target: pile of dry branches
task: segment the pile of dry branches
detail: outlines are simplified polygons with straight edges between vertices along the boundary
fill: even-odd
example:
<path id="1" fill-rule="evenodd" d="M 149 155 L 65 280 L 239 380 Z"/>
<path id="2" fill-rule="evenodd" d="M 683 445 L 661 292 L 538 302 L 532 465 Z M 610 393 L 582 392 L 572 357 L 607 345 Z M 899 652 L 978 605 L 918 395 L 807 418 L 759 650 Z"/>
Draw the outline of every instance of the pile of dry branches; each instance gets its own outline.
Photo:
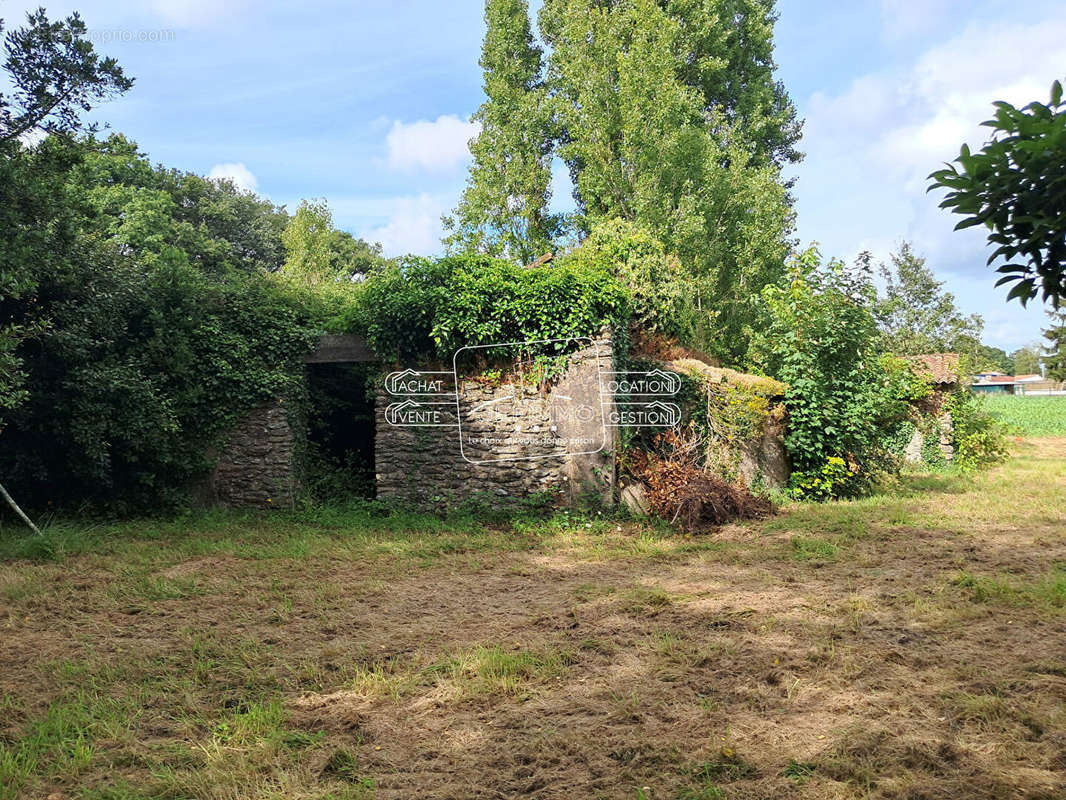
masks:
<path id="1" fill-rule="evenodd" d="M 650 506 L 656 514 L 687 531 L 697 531 L 738 519 L 760 518 L 773 512 L 773 507 L 769 500 L 755 496 L 745 486 L 730 483 L 702 469 L 705 443 L 697 433 L 690 429 L 659 434 L 654 438 L 654 452 L 635 450 L 628 459 L 632 472 L 645 485 Z"/>

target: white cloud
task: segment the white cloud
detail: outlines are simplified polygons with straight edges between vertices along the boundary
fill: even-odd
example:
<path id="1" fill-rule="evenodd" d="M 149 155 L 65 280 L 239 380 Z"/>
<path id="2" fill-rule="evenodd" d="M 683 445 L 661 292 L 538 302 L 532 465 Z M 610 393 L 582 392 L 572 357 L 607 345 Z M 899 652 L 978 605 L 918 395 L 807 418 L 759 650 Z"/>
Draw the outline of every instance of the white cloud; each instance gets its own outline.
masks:
<path id="1" fill-rule="evenodd" d="M 360 232 L 360 238 L 381 244 L 386 255 L 393 256 L 408 254 L 431 255 L 441 250 L 442 227 L 441 216 L 449 208 L 445 198 L 433 196 L 427 193 L 421 193 L 416 196 L 398 197 L 391 200 L 392 210 L 386 223 Z"/>
<path id="2" fill-rule="evenodd" d="M 213 165 L 207 177 L 214 180 L 230 179 L 238 188 L 247 192 L 256 192 L 258 185 L 257 177 L 242 163 L 224 163 Z"/>
<path id="3" fill-rule="evenodd" d="M 1060 12 L 1055 17 L 1031 24 L 996 23 L 972 24 L 956 36 L 932 46 L 909 63 L 890 72 L 861 76 L 840 94 L 815 93 L 807 102 L 804 145 L 808 158 L 796 168 L 800 236 L 819 241 L 827 255 L 850 256 L 868 243 L 878 259 L 887 258 L 889 248 L 882 243 L 906 238 L 928 257 L 930 264 L 968 306 L 966 311 L 991 311 L 1005 304 L 1005 290 L 992 288 L 997 277 L 985 264 L 988 253 L 982 228 L 953 232 L 956 217 L 938 208 L 941 192 L 926 193 L 928 174 L 956 157 L 963 141 L 980 148 L 989 134 L 979 123 L 993 115 L 992 102 L 1000 99 L 1017 104 L 1046 99 L 1052 82 L 1066 64 L 1066 16 Z M 1035 337 L 1043 320 L 1039 308 L 1024 310 L 1012 302 L 1008 316 L 988 328 L 989 343 L 1019 346 Z"/>
<path id="4" fill-rule="evenodd" d="M 468 143 L 479 131 L 479 124 L 465 122 L 455 115 L 442 115 L 434 121 L 420 120 L 412 123 L 394 122 L 386 137 L 389 166 L 400 169 L 424 169 L 432 171 L 441 171 L 453 169 L 469 157 Z"/>

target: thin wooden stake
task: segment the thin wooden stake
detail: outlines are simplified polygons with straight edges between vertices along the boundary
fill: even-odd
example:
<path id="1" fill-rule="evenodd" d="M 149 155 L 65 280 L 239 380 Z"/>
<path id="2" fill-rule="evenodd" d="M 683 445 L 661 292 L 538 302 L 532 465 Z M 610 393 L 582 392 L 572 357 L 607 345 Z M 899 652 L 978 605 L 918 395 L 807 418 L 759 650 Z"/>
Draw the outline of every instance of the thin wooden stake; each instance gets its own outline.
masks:
<path id="1" fill-rule="evenodd" d="M 0 494 L 21 519 L 25 522 L 36 535 L 40 536 L 41 532 L 33 522 L 22 510 L 6 490 L 2 484 L 0 484 Z"/>

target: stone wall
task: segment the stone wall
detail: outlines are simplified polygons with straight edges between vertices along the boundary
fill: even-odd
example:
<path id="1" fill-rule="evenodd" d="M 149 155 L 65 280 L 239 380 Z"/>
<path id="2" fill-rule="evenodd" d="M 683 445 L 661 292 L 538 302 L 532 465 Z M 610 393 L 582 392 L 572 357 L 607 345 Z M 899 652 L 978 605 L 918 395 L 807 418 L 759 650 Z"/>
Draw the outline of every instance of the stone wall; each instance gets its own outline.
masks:
<path id="1" fill-rule="evenodd" d="M 276 404 L 253 410 L 237 423 L 221 451 L 212 480 L 214 498 L 219 504 L 236 507 L 292 507 L 297 487 L 295 449 L 296 438 L 284 406 Z"/>
<path id="2" fill-rule="evenodd" d="M 953 419 L 949 411 L 944 410 L 936 414 L 927 435 L 937 436 L 937 444 L 942 458 L 949 462 L 953 460 L 955 452 Z M 922 429 L 923 418 L 919 416 L 915 418 L 916 427 L 904 451 L 904 459 L 909 463 L 917 464 L 923 462 L 926 445 L 927 432 Z"/>
<path id="3" fill-rule="evenodd" d="M 377 398 L 375 452 L 378 497 L 442 506 L 479 496 L 506 503 L 539 492 L 558 492 L 562 501 L 571 503 L 584 493 L 593 492 L 609 503 L 613 495 L 615 430 L 603 424 L 613 408 L 613 398 L 601 394 L 601 373 L 612 370 L 612 343 L 602 337 L 571 356 L 565 374 L 547 387 L 506 381 L 497 384 L 463 377 L 457 389 L 457 403 L 437 405 L 434 425 L 395 424 L 396 417 L 387 409 L 402 404 L 403 400 L 381 389 Z"/>
<path id="4" fill-rule="evenodd" d="M 700 410 L 706 418 L 708 437 L 706 468 L 726 480 L 739 480 L 750 488 L 782 488 L 787 485 L 791 471 L 791 464 L 785 441 L 787 430 L 787 414 L 783 399 L 787 388 L 783 383 L 767 377 L 751 375 L 711 365 L 697 359 L 689 358 L 667 362 L 666 366 L 695 383 L 700 388 L 687 398 L 690 406 L 682 408 L 683 419 L 690 419 Z"/>
<path id="5" fill-rule="evenodd" d="M 739 442 L 735 447 L 735 456 L 737 472 L 746 486 L 753 487 L 784 488 L 788 483 L 791 472 L 791 462 L 785 443 L 787 420 L 782 402 L 773 406 L 761 431 L 749 439 Z"/>

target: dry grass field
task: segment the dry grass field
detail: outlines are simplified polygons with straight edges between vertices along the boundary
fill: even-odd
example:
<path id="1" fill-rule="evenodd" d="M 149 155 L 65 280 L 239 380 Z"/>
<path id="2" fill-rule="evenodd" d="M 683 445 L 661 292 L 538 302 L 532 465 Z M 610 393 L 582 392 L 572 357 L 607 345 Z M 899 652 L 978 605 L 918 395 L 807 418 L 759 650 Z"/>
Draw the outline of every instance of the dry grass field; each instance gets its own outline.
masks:
<path id="1" fill-rule="evenodd" d="M 517 798 L 712 800 L 719 798 L 940 798 L 1046 800 L 1066 797 L 1066 438 L 1017 443 L 1016 459 L 978 476 L 912 475 L 891 491 L 863 501 L 786 507 L 777 517 L 688 538 L 654 526 L 567 515 L 487 524 L 471 516 L 447 520 L 358 509 L 260 515 L 212 514 L 100 527 L 54 526 L 41 541 L 0 532 L 0 798 Z"/>

